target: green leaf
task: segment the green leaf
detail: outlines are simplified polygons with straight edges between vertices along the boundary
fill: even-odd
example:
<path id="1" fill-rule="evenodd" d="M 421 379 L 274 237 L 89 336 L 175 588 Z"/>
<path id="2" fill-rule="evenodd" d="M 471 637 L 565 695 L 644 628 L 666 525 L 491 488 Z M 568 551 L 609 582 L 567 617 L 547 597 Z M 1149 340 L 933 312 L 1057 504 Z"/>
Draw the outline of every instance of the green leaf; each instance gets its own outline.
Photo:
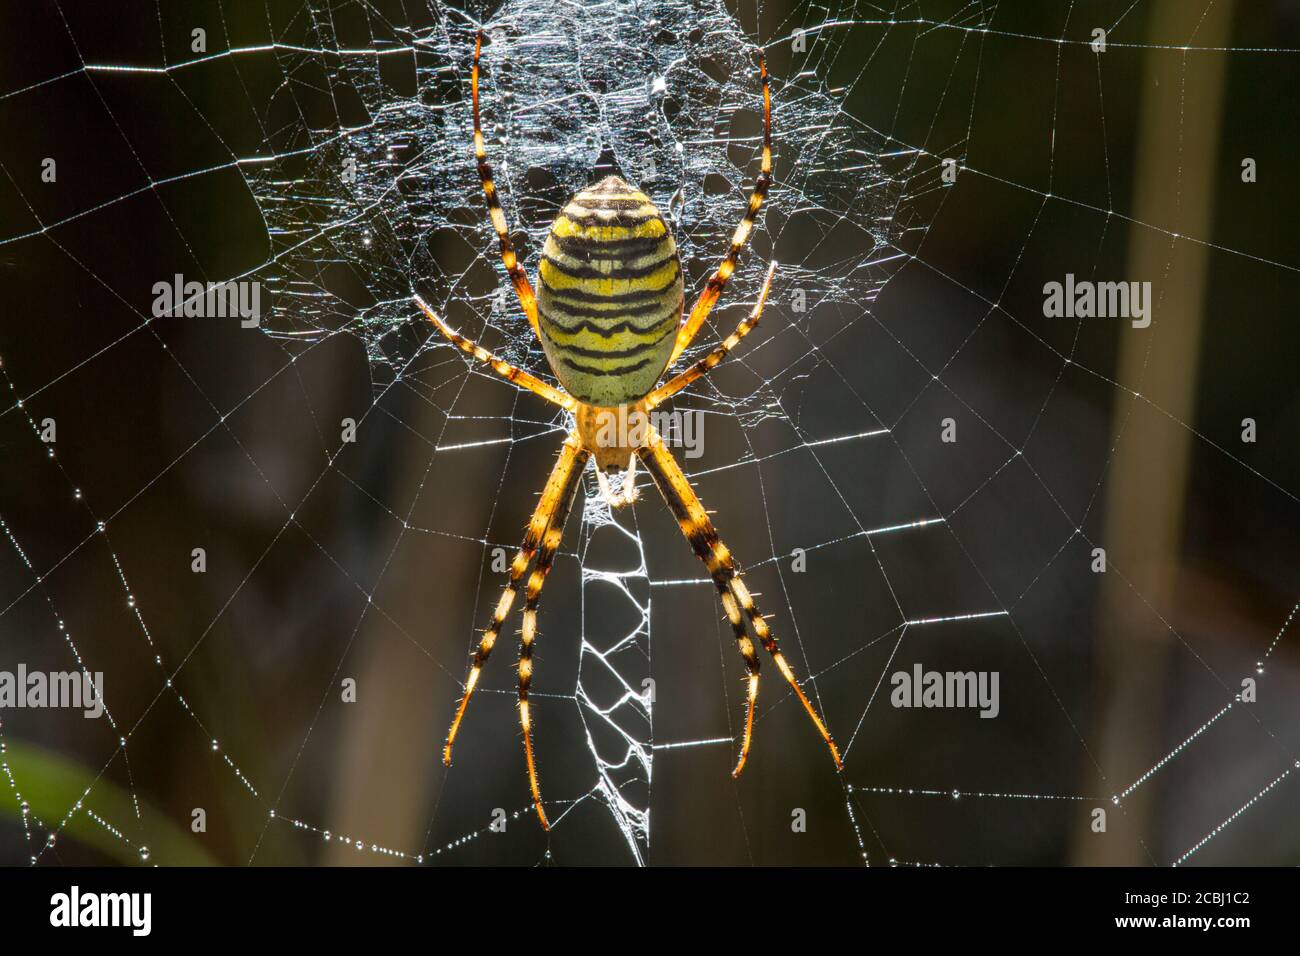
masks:
<path id="1" fill-rule="evenodd" d="M 58 827 L 58 839 L 74 839 L 128 864 L 143 864 L 139 842 L 126 843 L 88 815 L 87 809 L 125 833 L 133 832 L 136 825 L 136 800 L 114 782 L 61 755 L 43 748 L 9 739 L 5 760 L 18 786 L 11 799 L 0 799 L 0 818 L 22 820 L 20 801 L 24 799 L 29 803 L 31 816 L 40 818 L 47 826 Z M 150 863 L 175 866 L 214 866 L 219 864 L 190 832 L 175 823 L 162 811 L 140 800 L 138 810 L 145 823 Z M 65 824 L 59 824 L 79 800 L 83 808 L 73 811 Z"/>

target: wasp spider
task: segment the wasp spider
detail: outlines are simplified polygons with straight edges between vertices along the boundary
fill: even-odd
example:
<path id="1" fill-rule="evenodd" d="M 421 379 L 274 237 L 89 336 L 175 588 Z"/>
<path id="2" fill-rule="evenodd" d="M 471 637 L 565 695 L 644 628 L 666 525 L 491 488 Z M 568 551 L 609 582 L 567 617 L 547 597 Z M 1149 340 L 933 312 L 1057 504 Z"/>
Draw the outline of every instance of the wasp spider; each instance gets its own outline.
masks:
<path id="1" fill-rule="evenodd" d="M 694 339 L 733 273 L 772 178 L 770 90 L 765 62 L 760 55 L 764 124 L 761 171 L 729 251 L 683 322 L 684 290 L 680 261 L 669 228 L 650 198 L 613 175 L 576 194 L 556 218 L 542 252 L 537 296 L 516 254 L 486 156 L 479 111 L 479 61 L 483 36 L 476 39 L 471 77 L 475 154 L 501 256 L 524 312 L 561 387 L 551 385 L 505 362 L 453 330 L 417 296 L 415 302 L 441 334 L 504 378 L 574 415 L 575 426 L 565 441 L 509 571 L 509 580 L 478 646 L 443 751 L 444 762 L 450 766 L 453 745 L 464 714 L 530 564 L 537 560 L 526 586 L 518 675 L 518 705 L 532 800 L 543 827 L 548 827 L 534 758 L 529 697 L 540 594 L 556 553 L 581 475 L 591 458 L 602 493 L 615 508 L 634 499 L 633 471 L 639 458 L 662 494 L 698 558 L 708 567 L 748 670 L 744 731 L 733 776 L 741 773 L 749 754 L 760 664 L 746 621 L 798 698 L 842 770 L 838 749 L 821 717 L 805 695 L 693 488 L 649 420 L 648 412 L 713 369 L 760 320 L 775 269 L 772 262 L 753 311 L 711 352 L 660 385 L 658 381 Z M 624 471 L 620 491 L 612 491 L 606 475 Z"/>

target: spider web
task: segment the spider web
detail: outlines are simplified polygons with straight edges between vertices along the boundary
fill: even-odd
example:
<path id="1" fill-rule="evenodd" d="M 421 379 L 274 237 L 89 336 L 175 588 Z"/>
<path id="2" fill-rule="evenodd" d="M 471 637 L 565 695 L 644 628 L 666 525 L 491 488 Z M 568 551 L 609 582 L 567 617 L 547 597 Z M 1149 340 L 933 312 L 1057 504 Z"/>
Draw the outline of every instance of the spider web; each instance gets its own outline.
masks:
<path id="1" fill-rule="evenodd" d="M 1159 311 L 1133 378 L 1117 358 L 1113 323 L 1041 319 L 1041 283 L 1067 273 L 1120 278 L 1127 233 L 1162 237 L 1151 280 L 1177 279 L 1190 249 L 1238 285 L 1269 288 L 1254 314 L 1295 297 L 1298 267 L 1261 207 L 1186 233 L 1182 203 L 1147 222 L 1117 152 L 1137 120 L 1137 78 L 1152 59 L 1184 85 L 1225 62 L 1257 83 L 1293 69 L 1297 51 L 1277 42 L 1199 41 L 1224 5 L 1200 4 L 1183 32 L 1147 35 L 1156 11 L 1140 1 L 1028 11 L 993 2 L 780 4 L 507 2 L 498 7 L 271 1 L 141 9 L 133 43 L 90 13 L 58 4 L 34 29 L 50 50 L 0 83 L 0 106 L 18 129 L 60 109 L 99 150 L 84 182 L 61 193 L 33 178 L 43 156 L 95 151 L 38 133 L 6 147 L 0 265 L 19 268 L 13 312 L 55 317 L 6 327 L 0 374 L 14 399 L 0 415 L 5 456 L 0 661 L 104 673 L 106 717 L 93 725 L 58 711 L 0 711 L 0 743 L 35 743 L 90 770 L 70 799 L 50 799 L 22 759 L 3 763 L 15 822 L 0 843 L 14 861 L 77 861 L 87 828 L 107 855 L 180 863 L 191 807 L 205 807 L 222 861 L 999 863 L 1088 860 L 1090 812 L 1111 810 L 1106 842 L 1152 863 L 1293 861 L 1300 834 L 1284 807 L 1300 754 L 1288 667 L 1297 598 L 1295 456 L 1275 450 L 1297 414 L 1290 365 L 1267 365 L 1261 319 L 1230 354 L 1271 368 L 1240 403 L 1207 371 L 1191 413 L 1148 385 L 1173 334 Z M 742 669 L 710 583 L 647 483 L 637 506 L 611 513 L 588 475 L 543 599 L 535 692 L 542 783 L 555 827 L 542 835 L 525 797 L 508 648 L 497 649 L 446 772 L 437 754 L 471 649 L 499 594 L 501 574 L 569 421 L 475 365 L 418 319 L 413 293 L 505 360 L 548 376 L 498 263 L 469 143 L 468 55 L 478 26 L 485 28 L 483 110 L 490 158 L 529 273 L 557 210 L 600 169 L 636 182 L 666 211 L 695 291 L 724 252 L 756 173 L 760 125 L 755 49 L 761 43 L 773 72 L 777 179 L 750 250 L 689 358 L 700 356 L 751 307 L 768 260 L 781 263 L 765 321 L 724 364 L 675 403 L 704 421 L 703 457 L 681 459 L 846 757 L 838 778 L 794 700 L 766 666 L 753 754 L 742 780 L 730 781 L 743 696 Z M 1188 550 L 1214 600 L 1169 589 L 1107 534 L 1106 513 L 1138 480 L 1117 462 L 1143 426 L 1192 444 Z M 144 290 L 179 271 L 194 280 L 259 282 L 268 308 L 257 331 L 226 320 L 151 316 Z M 912 667 L 1000 672 L 1003 714 L 891 709 L 890 675 Z M 1138 742 L 1115 739 L 1095 694 L 1125 678 L 1161 715 Z M 1116 626 L 1167 640 L 1169 651 L 1113 667 L 1089 639 Z M 1254 411 L 1273 445 L 1239 450 L 1235 420 Z M 1258 154 L 1266 147 L 1227 126 L 1222 156 Z M 1171 129 L 1191 140 L 1198 109 L 1182 103 Z M 205 545 L 211 570 L 190 574 L 191 547 Z M 1239 701 L 1241 677 L 1259 680 L 1260 702 Z M 1112 556 L 1105 578 L 1088 569 L 1102 543 Z M 118 368 L 145 374 L 152 391 L 119 382 Z M 1194 163 L 1181 155 L 1167 178 L 1179 188 Z M 146 263 L 121 238 L 144 233 Z M 1109 35 L 1104 54 L 1088 46 L 1098 25 Z M 82 170 L 61 158 L 60 184 Z"/>

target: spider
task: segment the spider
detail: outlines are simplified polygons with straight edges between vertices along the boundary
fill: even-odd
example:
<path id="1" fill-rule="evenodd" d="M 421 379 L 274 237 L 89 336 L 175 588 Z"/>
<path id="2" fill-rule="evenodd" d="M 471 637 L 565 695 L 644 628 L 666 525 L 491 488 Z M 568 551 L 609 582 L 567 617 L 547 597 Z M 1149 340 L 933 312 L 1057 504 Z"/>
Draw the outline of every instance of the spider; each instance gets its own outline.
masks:
<path id="1" fill-rule="evenodd" d="M 479 65 L 483 33 L 475 41 L 471 77 L 474 145 L 478 169 L 501 256 L 523 310 L 561 387 L 557 388 L 504 361 L 449 327 L 417 294 L 413 301 L 442 335 L 502 377 L 573 415 L 575 424 L 564 443 L 509 570 L 509 579 L 478 645 L 443 750 L 444 764 L 451 766 L 453 744 L 482 672 L 534 557 L 537 562 L 526 585 L 518 671 L 518 710 L 532 801 L 543 829 L 549 829 L 534 757 L 529 698 L 540 596 L 587 462 L 592 459 L 602 495 L 616 509 L 635 499 L 634 473 L 638 458 L 647 470 L 694 551 L 710 573 L 748 671 L 743 737 L 733 777 L 741 773 L 750 751 L 760 663 L 746 621 L 804 707 L 841 771 L 840 754 L 822 718 L 804 693 L 691 484 L 648 419 L 648 412 L 711 371 L 760 320 L 777 264 L 771 262 L 754 310 L 709 353 L 660 385 L 662 377 L 694 339 L 733 273 L 772 181 L 770 90 L 765 58 L 759 53 L 764 125 L 760 174 L 727 254 L 683 322 L 684 286 L 679 256 L 667 224 L 649 197 L 612 174 L 576 194 L 556 217 L 541 254 L 538 296 L 516 255 L 486 154 L 479 112 Z M 612 491 L 606 474 L 625 473 L 619 492 Z"/>

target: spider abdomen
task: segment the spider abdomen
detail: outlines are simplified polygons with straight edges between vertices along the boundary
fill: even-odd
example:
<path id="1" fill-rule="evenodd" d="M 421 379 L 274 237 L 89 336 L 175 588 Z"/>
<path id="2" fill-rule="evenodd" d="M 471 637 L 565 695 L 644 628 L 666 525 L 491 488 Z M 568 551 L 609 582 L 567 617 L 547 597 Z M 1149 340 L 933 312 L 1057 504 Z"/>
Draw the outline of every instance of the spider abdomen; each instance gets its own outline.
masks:
<path id="1" fill-rule="evenodd" d="M 682 312 L 684 289 L 679 257 L 667 224 L 649 198 L 614 175 L 575 195 L 556 219 L 544 247 L 539 272 L 539 331 L 547 358 L 560 383 L 577 399 L 589 405 L 612 407 L 633 403 L 648 394 L 659 380 L 672 352 Z"/>

